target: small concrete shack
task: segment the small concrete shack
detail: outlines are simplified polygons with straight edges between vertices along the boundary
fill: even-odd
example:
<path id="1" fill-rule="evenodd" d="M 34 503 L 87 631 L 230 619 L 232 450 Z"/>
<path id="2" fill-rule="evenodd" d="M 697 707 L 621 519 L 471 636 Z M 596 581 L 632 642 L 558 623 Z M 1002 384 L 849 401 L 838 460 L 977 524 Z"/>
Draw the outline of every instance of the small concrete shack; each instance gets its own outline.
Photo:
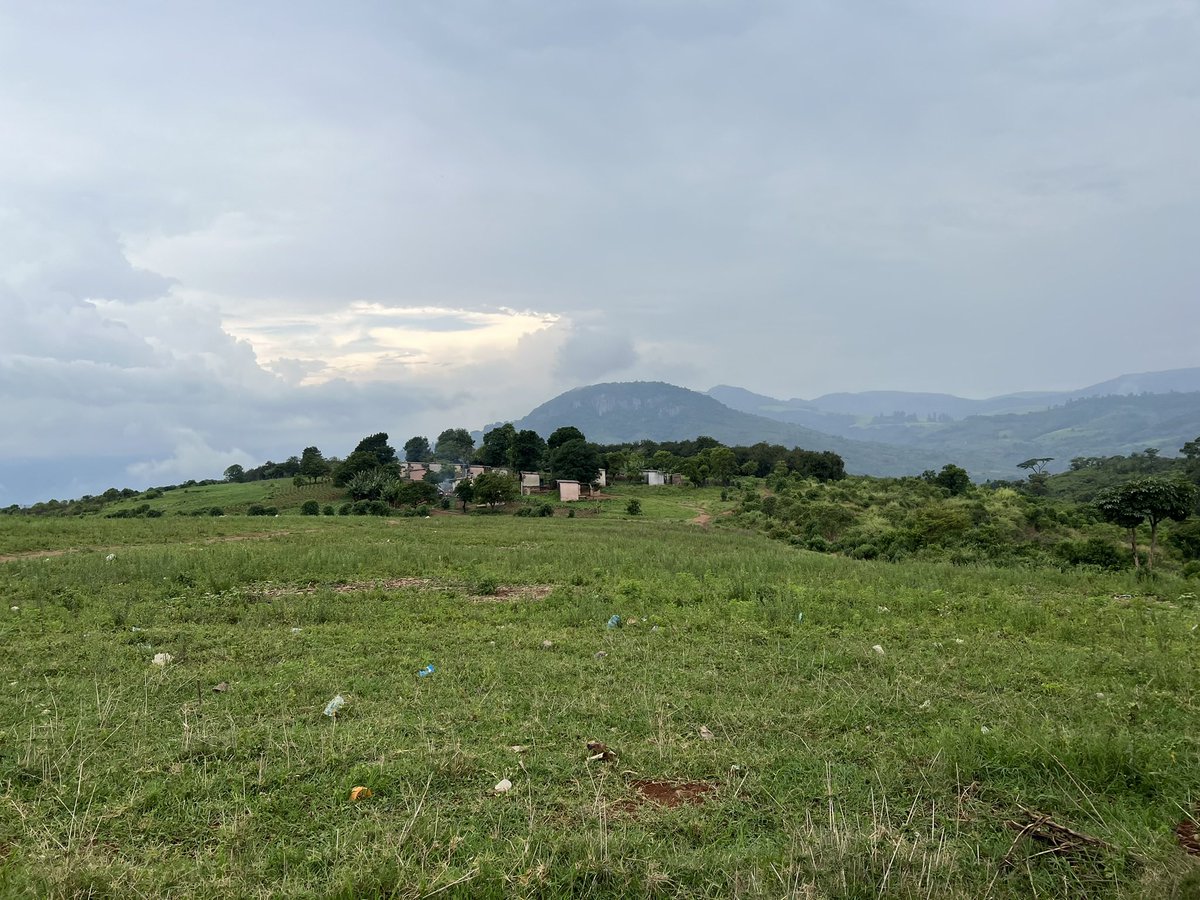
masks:
<path id="1" fill-rule="evenodd" d="M 642 474 L 645 476 L 645 484 L 653 486 L 662 486 L 665 482 L 663 472 L 656 470 L 644 470 Z"/>
<path id="2" fill-rule="evenodd" d="M 606 469 L 600 469 L 594 483 L 598 487 L 602 488 L 607 486 Z"/>
<path id="3" fill-rule="evenodd" d="M 541 487 L 540 474 L 536 472 L 521 472 L 521 491 L 522 495 L 527 495 L 533 493 Z"/>
<path id="4" fill-rule="evenodd" d="M 580 498 L 580 482 L 571 480 L 558 480 L 559 493 L 561 502 L 567 502 L 578 501 Z"/>

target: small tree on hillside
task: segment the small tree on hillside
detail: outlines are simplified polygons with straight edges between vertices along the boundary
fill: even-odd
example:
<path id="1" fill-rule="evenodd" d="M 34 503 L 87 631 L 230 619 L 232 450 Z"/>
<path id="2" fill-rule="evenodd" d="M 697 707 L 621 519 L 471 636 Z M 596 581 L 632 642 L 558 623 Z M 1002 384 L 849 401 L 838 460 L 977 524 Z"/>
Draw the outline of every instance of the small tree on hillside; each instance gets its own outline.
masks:
<path id="1" fill-rule="evenodd" d="M 1147 520 L 1151 528 L 1151 539 L 1148 565 L 1152 570 L 1156 550 L 1158 525 L 1166 519 L 1182 521 L 1190 516 L 1196 505 L 1197 487 L 1191 483 L 1155 477 L 1146 477 L 1100 492 L 1095 502 L 1096 508 L 1105 519 L 1130 530 L 1134 559 L 1137 566 L 1136 527 Z"/>
<path id="2" fill-rule="evenodd" d="M 396 462 L 397 456 L 395 449 L 388 444 L 388 433 L 380 432 L 362 439 L 355 449 L 354 453 L 370 453 L 375 456 L 379 465 L 386 466 Z"/>
<path id="3" fill-rule="evenodd" d="M 301 456 L 299 476 L 314 482 L 328 476 L 331 470 L 331 466 L 324 458 L 320 450 L 316 446 L 304 448 Z"/>

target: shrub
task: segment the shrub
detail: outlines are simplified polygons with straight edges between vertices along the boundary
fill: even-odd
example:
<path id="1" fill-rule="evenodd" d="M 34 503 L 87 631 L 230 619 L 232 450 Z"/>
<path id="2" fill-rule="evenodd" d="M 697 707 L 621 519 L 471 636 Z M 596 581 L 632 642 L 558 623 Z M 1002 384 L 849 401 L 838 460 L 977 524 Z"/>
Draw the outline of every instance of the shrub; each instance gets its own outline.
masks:
<path id="1" fill-rule="evenodd" d="M 252 516 L 264 516 L 268 514 L 264 506 L 256 503 L 249 506 L 247 510 L 247 515 Z"/>
<path id="2" fill-rule="evenodd" d="M 308 516 L 316 516 L 320 514 L 320 505 L 318 501 L 310 499 L 301 505 L 301 514 Z"/>
<path id="3" fill-rule="evenodd" d="M 208 512 L 209 515 L 215 517 L 224 516 L 224 510 L 220 507 L 214 506 L 209 509 Z"/>
<path id="4" fill-rule="evenodd" d="M 322 511 L 324 516 L 331 516 L 335 515 L 335 508 L 331 505 L 325 505 Z"/>
<path id="5" fill-rule="evenodd" d="M 1123 556 L 1110 541 L 1099 537 L 1093 537 L 1083 541 L 1064 541 L 1054 547 L 1054 554 L 1071 565 L 1091 565 L 1106 569 L 1120 569 L 1124 563 Z"/>
<path id="6" fill-rule="evenodd" d="M 626 511 L 629 516 L 637 516 L 641 514 L 642 510 L 640 500 L 636 498 L 631 498 L 626 505 Z"/>
<path id="7" fill-rule="evenodd" d="M 549 503 L 544 502 L 538 505 L 536 515 L 539 517 L 551 517 L 554 513 L 554 507 Z"/>
<path id="8" fill-rule="evenodd" d="M 352 511 L 353 505 L 351 502 L 344 502 L 337 510 L 338 515 L 345 516 L 350 515 Z"/>

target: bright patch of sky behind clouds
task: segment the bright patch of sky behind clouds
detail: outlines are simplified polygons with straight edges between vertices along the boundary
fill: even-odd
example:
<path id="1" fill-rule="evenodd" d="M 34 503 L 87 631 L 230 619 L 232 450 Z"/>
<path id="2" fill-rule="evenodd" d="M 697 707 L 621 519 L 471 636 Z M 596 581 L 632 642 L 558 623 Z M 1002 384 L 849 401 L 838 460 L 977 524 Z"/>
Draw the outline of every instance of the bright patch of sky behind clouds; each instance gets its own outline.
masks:
<path id="1" fill-rule="evenodd" d="M 972 4 L 935 0 L 888 3 L 536 2 L 102 4 L 52 1 L 0 8 L 0 382 L 0 505 L 199 477 L 294 454 L 309 443 L 342 455 L 364 434 L 386 429 L 395 438 L 515 418 L 564 389 L 601 380 L 661 379 L 703 390 L 720 381 L 783 397 L 869 389 L 933 390 L 980 396 L 1019 390 L 1072 388 L 1125 373 L 1197 365 L 1200 330 L 1200 4 L 1186 0 Z"/>

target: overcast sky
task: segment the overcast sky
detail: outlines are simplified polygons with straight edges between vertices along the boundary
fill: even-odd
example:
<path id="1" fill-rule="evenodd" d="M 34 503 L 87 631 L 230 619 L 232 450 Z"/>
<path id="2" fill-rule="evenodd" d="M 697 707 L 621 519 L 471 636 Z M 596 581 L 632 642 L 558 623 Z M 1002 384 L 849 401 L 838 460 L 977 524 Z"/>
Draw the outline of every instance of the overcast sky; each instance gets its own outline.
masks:
<path id="1" fill-rule="evenodd" d="M 0 2 L 0 505 L 200 477 L 297 453 L 309 443 L 342 455 L 364 434 L 386 429 L 395 439 L 517 417 L 565 389 L 598 381 L 657 379 L 702 390 L 723 382 L 786 398 L 862 389 L 936 390 L 971 396 L 1084 386 L 1119 374 L 1200 365 L 1200 9 L 1192 0 L 769 2 L 684 0 L 491 2 Z"/>

